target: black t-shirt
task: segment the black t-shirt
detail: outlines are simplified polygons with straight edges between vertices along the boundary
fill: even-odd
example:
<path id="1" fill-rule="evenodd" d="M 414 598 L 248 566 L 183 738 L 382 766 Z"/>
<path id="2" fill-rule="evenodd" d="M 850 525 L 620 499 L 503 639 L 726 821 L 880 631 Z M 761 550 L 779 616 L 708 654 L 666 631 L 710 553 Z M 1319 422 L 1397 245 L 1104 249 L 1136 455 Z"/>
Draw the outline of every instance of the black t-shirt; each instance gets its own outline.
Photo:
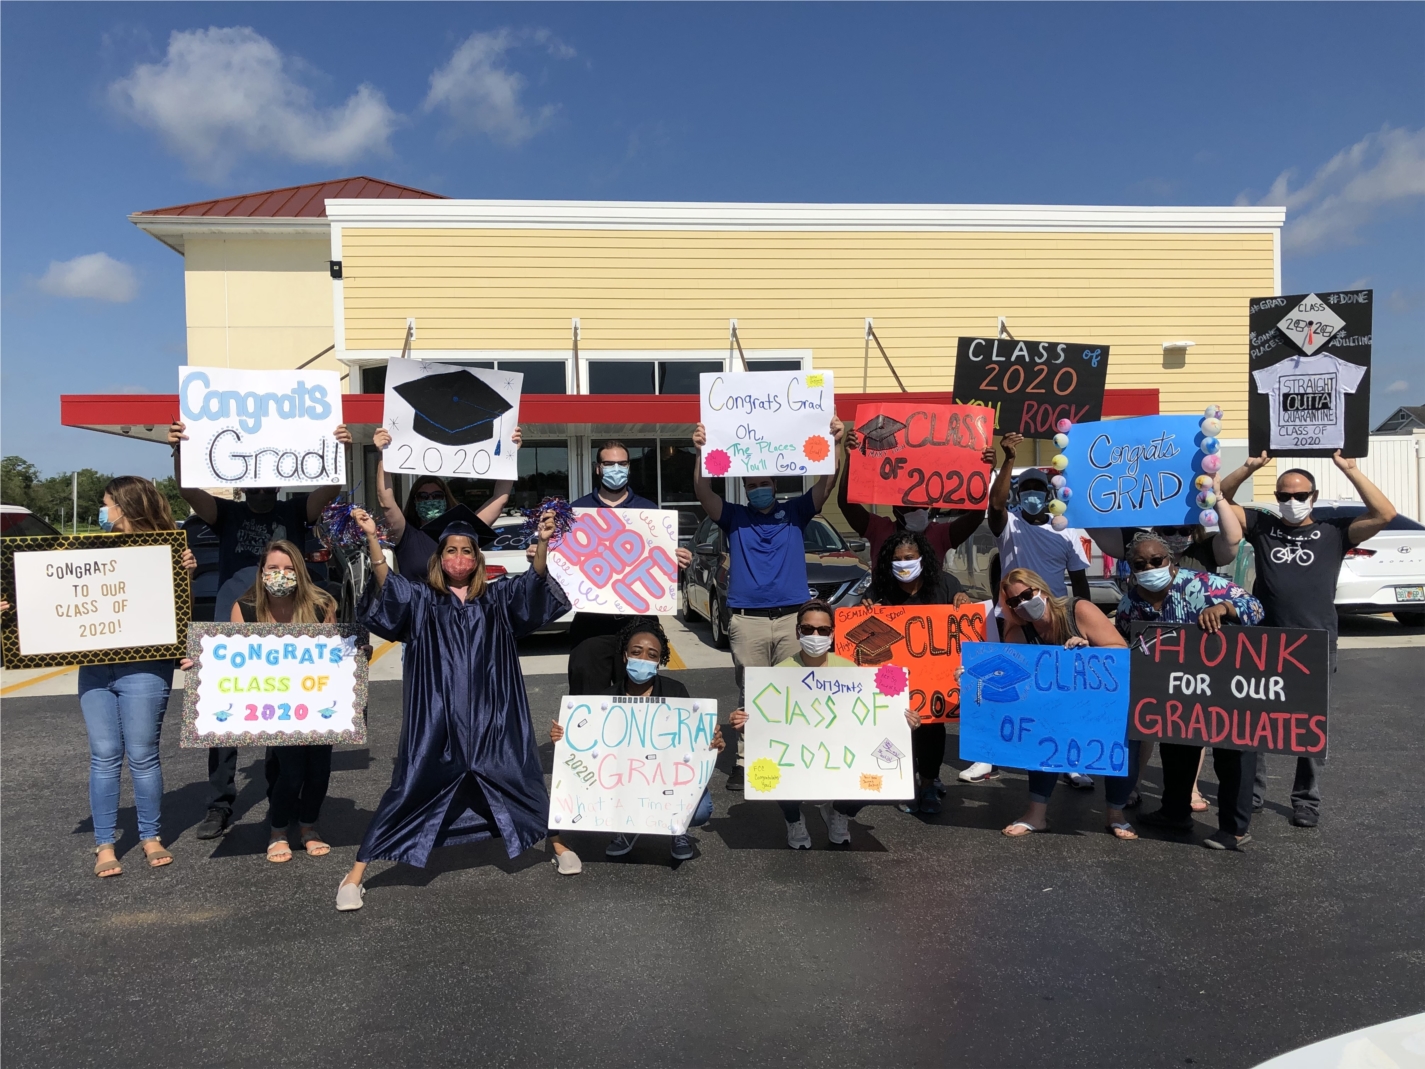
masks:
<path id="1" fill-rule="evenodd" d="M 882 603 L 889 605 L 914 604 L 919 605 L 940 605 L 953 604 L 955 596 L 963 591 L 963 586 L 956 577 L 947 572 L 942 572 L 937 583 L 933 587 L 923 583 L 920 589 L 913 595 L 908 594 L 896 583 L 892 584 L 892 588 Z"/>
<path id="2" fill-rule="evenodd" d="M 254 513 L 247 503 L 214 498 L 217 511 L 216 520 L 211 526 L 219 540 L 218 581 L 220 586 L 242 568 L 261 565 L 260 556 L 268 542 L 278 539 L 289 540 L 304 552 L 307 535 L 307 494 L 301 494 L 287 500 L 279 500 L 269 512 Z"/>
<path id="3" fill-rule="evenodd" d="M 1245 538 L 1254 547 L 1256 575 L 1253 593 L 1264 605 L 1264 625 L 1323 629 L 1329 631 L 1333 648 L 1338 626 L 1334 597 L 1342 561 L 1351 544 L 1348 533 L 1351 520 L 1346 517 L 1291 527 L 1277 516 L 1255 509 L 1246 509 Z"/>

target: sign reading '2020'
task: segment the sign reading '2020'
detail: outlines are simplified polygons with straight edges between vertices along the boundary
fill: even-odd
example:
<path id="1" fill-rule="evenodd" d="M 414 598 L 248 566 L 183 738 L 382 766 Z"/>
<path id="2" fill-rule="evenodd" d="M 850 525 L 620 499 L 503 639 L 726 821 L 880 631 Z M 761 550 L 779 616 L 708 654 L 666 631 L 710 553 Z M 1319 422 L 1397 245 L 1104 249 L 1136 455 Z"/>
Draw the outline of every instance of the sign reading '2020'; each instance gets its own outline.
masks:
<path id="1" fill-rule="evenodd" d="M 185 487 L 224 486 L 228 487 L 330 485 L 345 481 L 345 447 L 336 440 L 336 428 L 342 423 L 340 377 L 331 371 L 254 371 L 223 368 L 179 368 L 179 407 L 188 437 L 181 448 L 181 473 Z"/>

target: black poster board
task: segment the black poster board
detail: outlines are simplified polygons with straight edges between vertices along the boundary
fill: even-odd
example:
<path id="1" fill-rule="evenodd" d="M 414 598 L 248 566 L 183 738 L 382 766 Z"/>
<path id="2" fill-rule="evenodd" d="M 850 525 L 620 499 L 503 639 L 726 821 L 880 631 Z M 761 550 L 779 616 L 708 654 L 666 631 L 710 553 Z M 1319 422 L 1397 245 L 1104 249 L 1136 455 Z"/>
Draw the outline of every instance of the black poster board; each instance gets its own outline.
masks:
<path id="1" fill-rule="evenodd" d="M 1338 446 L 1316 442 L 1332 442 L 1331 429 L 1345 418 L 1341 452 L 1346 457 L 1366 457 L 1370 430 L 1370 379 L 1373 290 L 1357 290 L 1256 298 L 1249 301 L 1249 367 L 1248 398 L 1249 454 L 1255 456 L 1269 450 L 1274 455 L 1328 457 Z M 1352 392 L 1336 388 L 1337 376 L 1331 370 L 1319 374 L 1303 373 L 1283 382 L 1279 398 L 1259 389 L 1256 373 L 1295 360 L 1309 368 L 1315 357 L 1333 356 L 1346 364 L 1366 369 Z M 1274 402 L 1284 430 L 1298 432 L 1271 442 Z"/>
<path id="2" fill-rule="evenodd" d="M 953 391 L 955 403 L 986 405 L 996 410 L 996 430 L 1002 434 L 1016 432 L 1028 438 L 1053 439 L 1058 421 L 1065 418 L 1074 423 L 1101 420 L 1110 347 L 1075 343 L 1026 341 L 1004 338 L 962 338 L 958 339 Z"/>

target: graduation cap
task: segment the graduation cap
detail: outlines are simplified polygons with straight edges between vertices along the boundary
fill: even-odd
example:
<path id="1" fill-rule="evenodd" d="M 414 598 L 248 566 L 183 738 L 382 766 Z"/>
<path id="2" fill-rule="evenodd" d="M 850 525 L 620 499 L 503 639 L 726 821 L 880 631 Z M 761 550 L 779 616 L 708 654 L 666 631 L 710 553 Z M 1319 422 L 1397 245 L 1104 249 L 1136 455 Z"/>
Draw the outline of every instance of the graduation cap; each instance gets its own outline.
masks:
<path id="1" fill-rule="evenodd" d="M 1019 701 L 1018 685 L 1030 678 L 1030 673 L 1022 664 L 1002 654 L 998 654 L 974 666 L 965 666 L 964 673 L 975 678 L 977 688 L 976 697 L 978 702 L 1008 703 Z"/>
<path id="2" fill-rule="evenodd" d="M 464 504 L 457 504 L 442 514 L 422 525 L 420 529 L 438 543 L 452 524 L 460 523 L 470 526 L 481 542 L 494 538 L 496 533 L 492 528 L 479 518 L 477 514 Z M 465 532 L 455 531 L 451 534 L 462 534 Z"/>
<path id="3" fill-rule="evenodd" d="M 469 370 L 461 370 L 415 379 L 394 387 L 395 392 L 411 405 L 414 412 L 413 430 L 431 441 L 450 446 L 466 445 L 488 440 L 494 436 L 494 421 L 514 407 L 495 390 Z"/>
<path id="4" fill-rule="evenodd" d="M 868 618 L 846 633 L 846 639 L 855 644 L 854 662 L 859 666 L 865 666 L 885 663 L 891 659 L 893 646 L 904 639 L 902 632 L 892 627 L 879 618 L 873 616 Z"/>
<path id="5" fill-rule="evenodd" d="M 864 454 L 868 448 L 880 451 L 887 451 L 899 447 L 896 434 L 907 425 L 884 414 L 878 414 L 857 429 L 862 438 L 861 450 Z"/>

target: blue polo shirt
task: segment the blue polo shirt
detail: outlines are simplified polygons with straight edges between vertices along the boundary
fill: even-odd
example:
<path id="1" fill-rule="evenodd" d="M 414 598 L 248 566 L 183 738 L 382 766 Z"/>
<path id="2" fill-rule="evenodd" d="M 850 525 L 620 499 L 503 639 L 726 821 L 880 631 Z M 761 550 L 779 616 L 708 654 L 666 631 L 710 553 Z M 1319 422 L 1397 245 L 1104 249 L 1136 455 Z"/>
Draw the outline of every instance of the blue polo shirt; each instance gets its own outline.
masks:
<path id="1" fill-rule="evenodd" d="M 809 598 L 803 531 L 816 514 L 812 491 L 775 505 L 770 512 L 763 513 L 741 504 L 724 502 L 718 523 L 727 536 L 729 551 L 728 605 L 733 608 L 759 609 L 803 605 Z"/>
<path id="2" fill-rule="evenodd" d="M 630 491 L 628 497 L 618 505 L 609 505 L 599 498 L 597 492 L 592 492 L 571 502 L 571 506 L 577 508 L 606 508 L 629 509 L 659 509 L 659 505 L 650 500 Z"/>

